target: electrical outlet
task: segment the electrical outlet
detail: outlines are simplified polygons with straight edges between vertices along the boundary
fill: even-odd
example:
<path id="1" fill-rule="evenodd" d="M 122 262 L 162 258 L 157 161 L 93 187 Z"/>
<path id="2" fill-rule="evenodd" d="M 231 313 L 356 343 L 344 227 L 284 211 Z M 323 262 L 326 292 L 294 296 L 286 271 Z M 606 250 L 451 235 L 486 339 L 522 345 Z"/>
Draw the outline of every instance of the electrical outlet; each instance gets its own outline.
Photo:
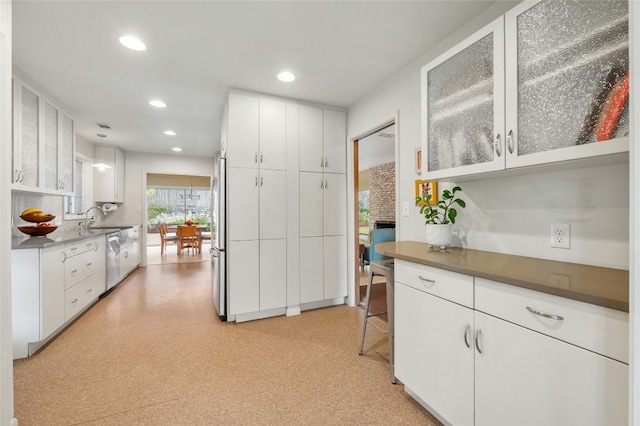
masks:
<path id="1" fill-rule="evenodd" d="M 551 224 L 551 247 L 570 249 L 570 224 Z"/>

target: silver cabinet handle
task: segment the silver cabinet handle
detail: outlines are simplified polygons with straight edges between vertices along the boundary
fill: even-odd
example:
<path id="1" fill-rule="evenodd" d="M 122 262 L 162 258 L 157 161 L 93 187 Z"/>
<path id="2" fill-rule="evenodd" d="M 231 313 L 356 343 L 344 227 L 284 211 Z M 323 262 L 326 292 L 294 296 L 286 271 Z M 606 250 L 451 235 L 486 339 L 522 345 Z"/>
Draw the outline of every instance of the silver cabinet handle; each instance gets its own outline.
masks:
<path id="1" fill-rule="evenodd" d="M 323 189 L 324 187 L 324 180 L 325 179 L 321 178 L 321 184 L 320 188 Z"/>
<path id="2" fill-rule="evenodd" d="M 90 288 L 85 292 L 88 293 L 92 292 L 92 288 Z"/>
<path id="3" fill-rule="evenodd" d="M 262 188 L 263 184 L 263 178 L 261 175 L 260 180 L 260 185 Z"/>
<path id="4" fill-rule="evenodd" d="M 324 168 L 324 159 L 321 155 L 321 164 L 320 162 L 322 168 L 323 166 Z"/>
<path id="5" fill-rule="evenodd" d="M 78 300 L 77 298 L 73 300 L 72 299 L 71 304 L 75 304 Z"/>
<path id="6" fill-rule="evenodd" d="M 14 182 L 18 183 L 19 181 L 20 174 L 19 170 L 15 169 L 14 172 Z"/>
<path id="7" fill-rule="evenodd" d="M 87 266 L 88 267 L 92 266 L 92 262 L 89 263 L 85 265 Z"/>
<path id="8" fill-rule="evenodd" d="M 328 182 L 325 178 L 324 180 L 324 187 L 325 189 L 328 188 Z"/>
<path id="9" fill-rule="evenodd" d="M 510 130 L 507 136 L 507 146 L 510 153 L 513 154 L 514 151 L 513 130 Z"/>
<path id="10" fill-rule="evenodd" d="M 464 341 L 467 348 L 470 348 L 470 344 L 468 340 L 468 336 L 471 330 L 471 327 L 469 323 L 467 323 L 465 327 L 464 336 Z"/>
<path id="11" fill-rule="evenodd" d="M 261 151 L 260 156 L 260 163 L 263 163 L 263 154 Z"/>
<path id="12" fill-rule="evenodd" d="M 544 313 L 536 310 L 528 306 L 526 306 L 527 311 L 528 311 L 533 314 L 547 318 L 562 321 L 564 320 L 564 317 L 557 315 Z"/>
<path id="13" fill-rule="evenodd" d="M 431 284 L 435 284 L 436 282 L 435 280 L 423 277 L 424 276 L 419 275 L 419 279 L 424 282 L 427 282 Z"/>
<path id="14" fill-rule="evenodd" d="M 328 161 L 327 157 L 324 157 L 324 166 L 325 168 L 328 167 Z"/>
<path id="15" fill-rule="evenodd" d="M 498 132 L 494 141 L 494 148 L 497 156 L 500 157 L 501 157 L 502 152 L 501 149 L 501 136 Z"/>
<path id="16" fill-rule="evenodd" d="M 257 163 L 258 161 L 258 154 L 259 153 L 255 152 L 254 157 L 254 162 Z"/>
<path id="17" fill-rule="evenodd" d="M 73 270 L 69 273 L 73 274 L 77 273 L 78 270 L 76 269 Z"/>
<path id="18" fill-rule="evenodd" d="M 479 341 L 481 336 L 481 330 L 479 327 L 476 331 L 475 340 L 475 345 L 478 352 L 478 353 L 482 354 L 483 353 L 480 347 Z"/>
<path id="19" fill-rule="evenodd" d="M 257 188 L 258 184 L 258 176 L 256 176 L 255 179 L 255 185 Z"/>
<path id="20" fill-rule="evenodd" d="M 73 253 L 73 251 L 77 250 L 77 247 L 73 247 L 70 249 Z"/>

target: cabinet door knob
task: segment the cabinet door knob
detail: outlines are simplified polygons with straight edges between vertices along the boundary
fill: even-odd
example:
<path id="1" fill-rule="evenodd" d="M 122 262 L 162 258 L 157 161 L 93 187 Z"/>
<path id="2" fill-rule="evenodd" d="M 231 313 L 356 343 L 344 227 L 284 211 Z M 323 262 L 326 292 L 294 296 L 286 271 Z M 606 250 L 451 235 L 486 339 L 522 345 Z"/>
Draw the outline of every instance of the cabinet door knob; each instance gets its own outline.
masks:
<path id="1" fill-rule="evenodd" d="M 553 314 L 549 314 L 541 312 L 528 306 L 526 306 L 527 311 L 528 311 L 533 314 L 546 318 L 562 321 L 564 320 L 564 317 L 557 315 Z"/>
<path id="2" fill-rule="evenodd" d="M 476 331 L 475 340 L 475 345 L 477 350 L 479 354 L 481 354 L 483 353 L 481 348 L 480 346 L 481 330 L 479 327 Z"/>
<path id="3" fill-rule="evenodd" d="M 468 336 L 471 330 L 471 327 L 469 323 L 467 323 L 465 327 L 464 336 L 464 341 L 467 348 L 470 348 L 470 344 L 468 338 Z"/>
<path id="4" fill-rule="evenodd" d="M 513 130 L 510 130 L 507 136 L 507 146 L 510 153 L 511 154 L 513 154 L 514 151 Z"/>
<path id="5" fill-rule="evenodd" d="M 494 148 L 497 156 L 500 157 L 501 157 L 502 152 L 501 147 L 501 135 L 498 133 L 495 138 L 494 143 Z"/>

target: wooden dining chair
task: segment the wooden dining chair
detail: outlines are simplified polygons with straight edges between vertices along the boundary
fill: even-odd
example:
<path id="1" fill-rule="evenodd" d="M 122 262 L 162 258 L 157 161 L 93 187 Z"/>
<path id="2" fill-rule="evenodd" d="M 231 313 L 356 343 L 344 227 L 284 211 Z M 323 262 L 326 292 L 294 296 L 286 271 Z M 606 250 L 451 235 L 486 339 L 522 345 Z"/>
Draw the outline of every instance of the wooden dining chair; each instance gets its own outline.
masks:
<path id="1" fill-rule="evenodd" d="M 165 249 L 168 244 L 172 244 L 177 245 L 177 235 L 174 233 L 167 233 L 167 224 L 159 224 L 159 228 L 161 240 L 161 255 L 164 253 Z"/>
<path id="2" fill-rule="evenodd" d="M 191 248 L 195 254 L 199 250 L 200 244 L 200 238 L 197 232 L 196 226 L 184 225 L 179 225 L 177 229 L 178 252 L 178 256 L 181 256 L 183 248 Z"/>

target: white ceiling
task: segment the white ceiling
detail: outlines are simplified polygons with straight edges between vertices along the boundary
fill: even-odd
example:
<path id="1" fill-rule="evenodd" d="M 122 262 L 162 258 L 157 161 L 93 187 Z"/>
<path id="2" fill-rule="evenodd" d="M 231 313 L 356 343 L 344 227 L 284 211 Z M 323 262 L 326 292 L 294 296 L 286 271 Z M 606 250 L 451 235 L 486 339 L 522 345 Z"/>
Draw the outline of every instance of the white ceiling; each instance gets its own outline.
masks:
<path id="1" fill-rule="evenodd" d="M 75 119 L 77 132 L 92 142 L 118 145 L 126 151 L 170 153 L 173 146 L 183 147 L 182 155 L 213 156 L 219 149 L 222 111 L 229 88 L 237 88 L 346 108 L 461 27 L 495 1 L 305 1 L 287 2 L 265 1 L 49 1 L 13 1 L 13 66 L 29 81 L 45 91 L 69 111 Z M 126 34 L 138 35 L 146 44 L 148 49 L 142 53 L 129 50 L 118 44 L 118 37 Z M 283 69 L 291 70 L 298 78 L 292 83 L 281 83 L 274 76 Z M 168 108 L 156 109 L 147 105 L 152 98 L 162 98 Z M 96 122 L 108 122 L 113 129 L 105 131 L 97 127 Z M 176 130 L 177 136 L 170 137 L 163 134 L 166 129 Z M 104 141 L 96 133 L 107 133 Z"/>
<path id="2" fill-rule="evenodd" d="M 370 135 L 358 141 L 358 163 L 359 171 L 364 171 L 376 166 L 389 163 L 395 161 L 395 139 L 396 129 L 395 124 Z"/>

